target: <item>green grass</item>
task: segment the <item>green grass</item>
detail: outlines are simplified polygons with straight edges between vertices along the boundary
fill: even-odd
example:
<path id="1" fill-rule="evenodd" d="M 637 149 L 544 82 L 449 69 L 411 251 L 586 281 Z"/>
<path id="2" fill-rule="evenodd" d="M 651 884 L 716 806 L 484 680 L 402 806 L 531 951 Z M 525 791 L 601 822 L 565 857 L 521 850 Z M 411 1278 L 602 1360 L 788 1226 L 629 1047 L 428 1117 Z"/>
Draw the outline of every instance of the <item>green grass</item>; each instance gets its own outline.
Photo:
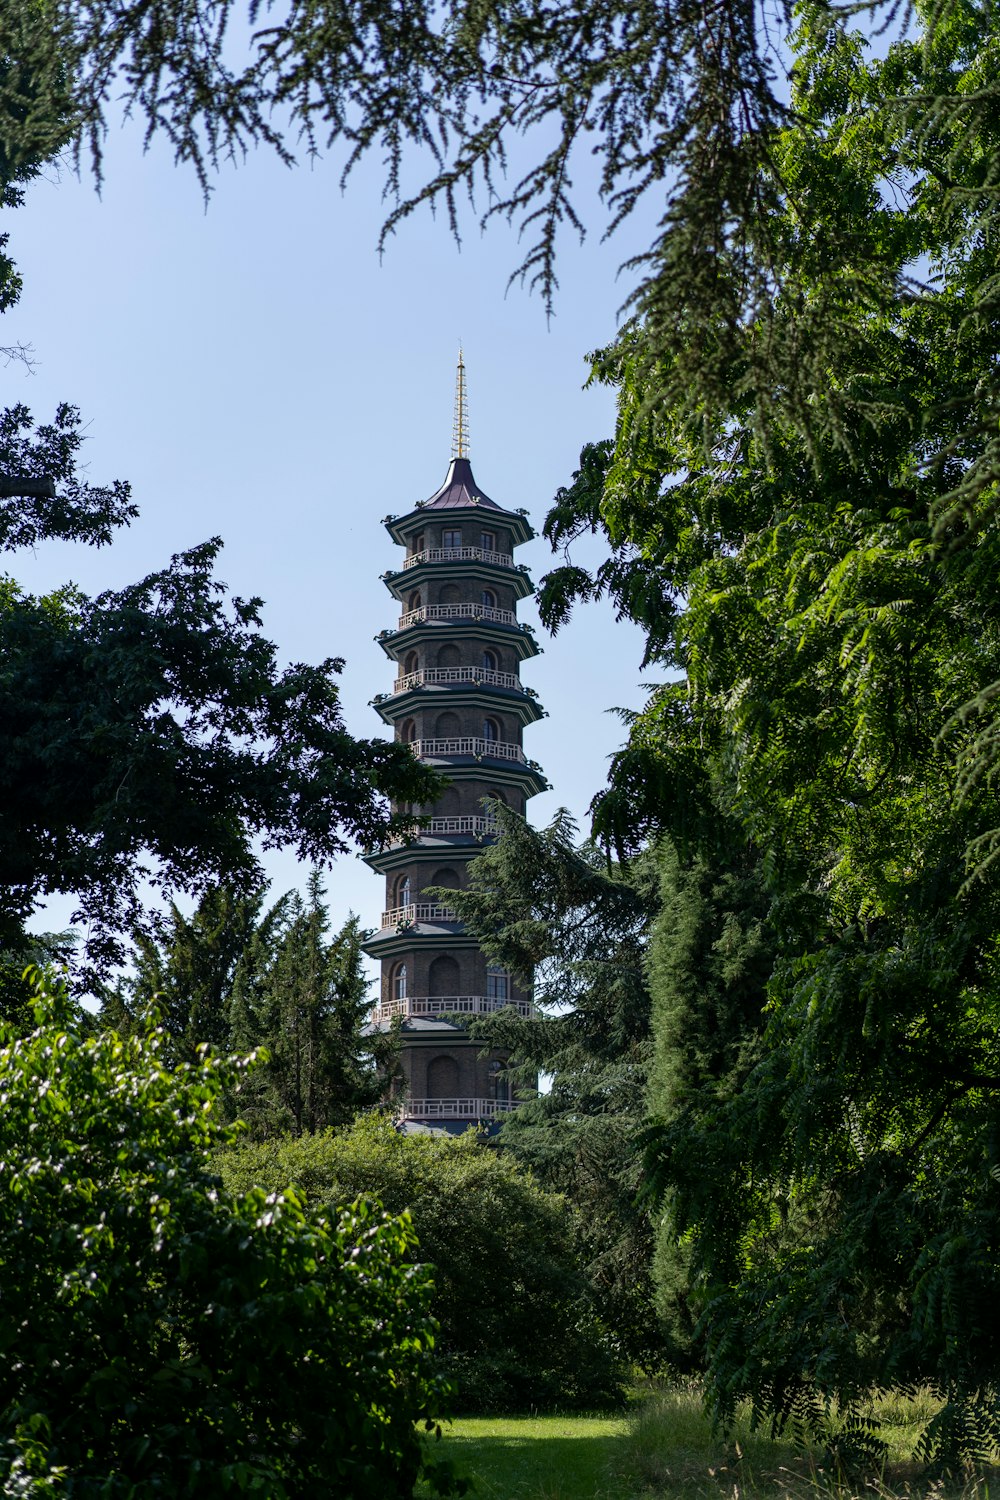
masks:
<path id="1" fill-rule="evenodd" d="M 456 1419 L 446 1430 L 443 1453 L 454 1460 L 459 1473 L 473 1479 L 476 1500 L 630 1500 L 633 1492 L 618 1475 L 622 1455 L 629 1436 L 630 1422 L 625 1416 L 548 1416 Z"/>
<path id="2" fill-rule="evenodd" d="M 473 1484 L 476 1500 L 857 1500 L 952 1500 L 988 1500 L 990 1490 L 1000 1496 L 1000 1472 L 994 1469 L 945 1486 L 923 1482 L 912 1456 L 914 1439 L 936 1408 L 932 1393 L 882 1396 L 870 1408 L 890 1451 L 884 1471 L 852 1485 L 823 1470 L 818 1452 L 802 1452 L 789 1440 L 773 1440 L 751 1429 L 744 1413 L 725 1442 L 714 1436 L 695 1391 L 674 1388 L 651 1391 L 638 1400 L 631 1415 L 461 1418 L 447 1428 L 442 1451 Z"/>

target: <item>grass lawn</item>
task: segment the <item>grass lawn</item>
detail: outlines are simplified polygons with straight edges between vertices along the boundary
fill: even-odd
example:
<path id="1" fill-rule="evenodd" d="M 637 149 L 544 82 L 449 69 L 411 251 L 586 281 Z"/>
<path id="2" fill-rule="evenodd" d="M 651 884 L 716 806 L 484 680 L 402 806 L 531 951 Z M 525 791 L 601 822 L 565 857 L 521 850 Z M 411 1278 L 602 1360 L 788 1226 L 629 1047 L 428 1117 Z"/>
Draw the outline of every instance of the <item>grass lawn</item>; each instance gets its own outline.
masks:
<path id="1" fill-rule="evenodd" d="M 615 1476 L 622 1463 L 630 1429 L 629 1418 L 621 1416 L 571 1416 L 458 1418 L 447 1428 L 443 1451 L 455 1461 L 459 1472 L 473 1480 L 476 1500 L 630 1500 L 634 1492 Z"/>
<path id="2" fill-rule="evenodd" d="M 850 1484 L 821 1469 L 818 1455 L 797 1450 L 790 1441 L 772 1441 L 740 1421 L 726 1442 L 713 1435 L 694 1391 L 669 1389 L 649 1392 L 628 1415 L 458 1418 L 447 1430 L 441 1450 L 472 1483 L 475 1500 L 854 1500 L 858 1496 L 873 1500 L 952 1500 L 983 1500 L 1000 1493 L 1000 1474 L 994 1467 L 945 1485 L 924 1482 L 912 1458 L 913 1441 L 936 1407 L 929 1393 L 881 1398 L 871 1409 L 890 1450 L 885 1472 Z"/>

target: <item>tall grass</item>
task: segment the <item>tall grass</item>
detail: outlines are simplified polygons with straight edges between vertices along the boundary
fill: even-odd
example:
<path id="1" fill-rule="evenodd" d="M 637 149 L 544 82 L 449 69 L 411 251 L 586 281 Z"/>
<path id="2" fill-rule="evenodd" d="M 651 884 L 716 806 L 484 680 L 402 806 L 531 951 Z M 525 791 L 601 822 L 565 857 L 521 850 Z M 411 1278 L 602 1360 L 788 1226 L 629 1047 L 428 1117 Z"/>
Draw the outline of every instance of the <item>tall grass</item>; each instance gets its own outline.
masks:
<path id="1" fill-rule="evenodd" d="M 860 1496 L 890 1500 L 894 1497 L 987 1500 L 991 1486 L 1000 1493 L 1000 1471 L 987 1467 L 946 1482 L 925 1481 L 914 1458 L 914 1447 L 923 1429 L 941 1405 L 931 1389 L 874 1394 L 863 1414 L 874 1420 L 876 1434 L 888 1445 L 884 1465 L 860 1478 L 843 1476 L 825 1462 L 822 1447 L 800 1448 L 788 1436 L 772 1439 L 765 1430 L 751 1428 L 749 1408 L 740 1408 L 733 1429 L 724 1439 L 714 1433 L 696 1389 L 670 1388 L 649 1392 L 636 1408 L 626 1440 L 615 1455 L 615 1471 L 634 1496 L 658 1500 L 817 1500 L 820 1495 L 845 1500 Z M 835 1410 L 830 1416 L 830 1436 L 834 1438 L 840 1424 Z"/>

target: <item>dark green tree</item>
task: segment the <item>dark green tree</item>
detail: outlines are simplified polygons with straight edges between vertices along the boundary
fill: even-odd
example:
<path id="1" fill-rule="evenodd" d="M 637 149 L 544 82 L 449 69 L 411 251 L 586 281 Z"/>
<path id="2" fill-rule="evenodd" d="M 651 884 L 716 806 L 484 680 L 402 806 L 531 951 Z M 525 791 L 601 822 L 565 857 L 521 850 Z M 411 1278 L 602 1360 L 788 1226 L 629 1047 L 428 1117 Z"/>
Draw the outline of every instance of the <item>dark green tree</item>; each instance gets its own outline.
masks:
<path id="1" fill-rule="evenodd" d="M 719 818 L 714 845 L 706 839 L 698 853 L 683 860 L 667 838 L 659 846 L 660 907 L 652 927 L 648 959 L 653 1045 L 646 1096 L 649 1113 L 699 1141 L 713 1130 L 721 1110 L 746 1087 L 762 1054 L 768 984 L 776 955 L 774 899 L 757 854 L 738 826 Z M 660 1184 L 655 1221 L 654 1284 L 666 1355 L 671 1364 L 682 1369 L 700 1365 L 700 1348 L 695 1332 L 703 1303 L 694 1277 L 684 1215 L 679 1215 L 654 1153 L 654 1175 Z M 689 1172 L 693 1177 L 701 1164 L 692 1161 Z"/>
<path id="2" fill-rule="evenodd" d="M 121 956 L 121 934 L 142 923 L 141 886 L 201 892 L 223 879 L 245 896 L 260 886 L 261 873 L 254 842 L 293 847 L 308 861 L 327 860 L 348 847 L 348 839 L 378 843 L 389 819 L 386 797 L 409 803 L 427 792 L 428 775 L 404 748 L 384 741 L 357 741 L 344 730 L 336 683 L 340 660 L 278 668 L 276 647 L 260 632 L 260 600 L 230 598 L 212 570 L 221 543 L 213 541 L 176 556 L 168 567 L 123 590 L 89 599 L 70 588 L 41 599 L 28 596 L 8 577 L 0 584 L 0 943 L 17 945 L 28 914 L 41 899 L 59 891 L 76 896 L 76 919 L 88 925 L 87 955 L 98 964 Z M 56 499 L 0 499 L 0 541 L 7 549 L 62 537 L 102 545 L 135 514 L 126 485 L 90 487 L 76 477 L 80 440 L 78 414 L 63 407 L 52 425 L 35 428 L 23 407 L 0 416 L 0 471 L 53 477 Z"/>
<path id="3" fill-rule="evenodd" d="M 557 622 L 580 594 L 605 591 L 648 631 L 651 659 L 679 676 L 653 691 L 597 805 L 598 830 L 625 851 L 666 832 L 683 859 L 712 859 L 718 815 L 736 824 L 759 862 L 774 947 L 759 1055 L 736 1069 L 739 1088 L 701 1088 L 705 1108 L 678 1109 L 669 1089 L 650 1139 L 650 1174 L 688 1248 L 711 1398 L 724 1419 L 745 1395 L 771 1420 L 819 1423 L 831 1398 L 849 1415 L 845 1442 L 864 1448 L 863 1395 L 872 1385 L 931 1381 L 946 1401 L 922 1442 L 932 1460 L 988 1449 L 1000 1430 L 993 1392 L 997 1339 L 983 1310 L 996 1299 L 998 1034 L 995 969 L 998 934 L 996 699 L 1000 652 L 994 580 L 1000 543 L 992 491 L 998 416 L 984 367 L 995 360 L 995 231 L 990 206 L 995 123 L 974 104 L 961 132 L 931 107 L 944 88 L 970 92 L 990 45 L 992 19 L 972 10 L 941 17 L 922 49 L 901 38 L 871 62 L 811 8 L 803 11 L 793 101 L 798 116 L 776 144 L 790 197 L 772 224 L 783 254 L 775 270 L 775 314 L 801 335 L 830 289 L 826 220 L 853 225 L 860 251 L 894 269 L 893 299 L 851 297 L 841 308 L 846 354 L 811 390 L 815 429 L 773 413 L 763 426 L 750 389 L 736 378 L 702 409 L 697 427 L 673 387 L 684 354 L 679 345 L 660 380 L 635 329 L 599 365 L 621 391 L 615 447 L 592 450 L 550 521 L 554 541 L 571 544 L 576 530 L 597 526 L 612 548 L 598 577 L 559 570 L 547 586 L 550 618 Z M 669 974 L 654 976 L 654 1007 L 673 1069 L 690 1065 L 671 1018 Z M 889 88 L 922 96 L 928 113 L 882 108 Z M 712 985 L 703 988 L 706 1024 L 716 1008 Z"/>
<path id="4" fill-rule="evenodd" d="M 262 888 L 244 897 L 226 885 L 207 890 L 189 919 L 173 902 L 154 921 L 152 933 L 137 933 L 131 971 L 105 993 L 101 1015 L 102 1023 L 124 1034 L 138 1026 L 153 997 L 172 1062 L 194 1061 L 203 1043 L 227 1052 L 236 1047 L 251 1051 L 255 1040 L 233 1035 L 232 998 L 234 984 L 252 960 L 251 953 L 258 953 L 277 940 L 288 898 L 283 898 L 265 913 Z"/>
<path id="5" fill-rule="evenodd" d="M 538 1019 L 522 1019 L 510 1008 L 471 1027 L 482 1043 L 510 1050 L 512 1074 L 532 1090 L 540 1072 L 550 1076 L 549 1090 L 527 1100 L 505 1122 L 499 1140 L 547 1186 L 565 1194 L 576 1207 L 581 1258 L 605 1318 L 626 1357 L 656 1365 L 662 1356 L 648 1276 L 653 1236 L 647 1214 L 636 1201 L 640 1178 L 634 1138 L 643 1121 L 650 1048 L 650 1006 L 645 967 L 650 923 L 656 911 L 657 877 L 653 861 L 615 870 L 592 845 L 577 847 L 573 822 L 563 810 L 546 829 L 537 830 L 502 805 L 494 807 L 500 837 L 470 865 L 469 889 L 448 896 L 488 957 L 534 990 Z"/>
<path id="6" fill-rule="evenodd" d="M 347 1124 L 360 1112 L 381 1103 L 392 1071 L 396 1048 L 395 1037 L 365 1029 L 371 1007 L 361 945 L 365 935 L 354 915 L 331 937 L 321 878 L 312 872 L 305 901 L 295 893 L 285 898 L 280 927 L 257 932 L 235 974 L 230 1004 L 231 1043 L 238 1048 L 264 1046 L 269 1059 L 238 1102 L 239 1111 L 255 1135 L 304 1134 Z"/>

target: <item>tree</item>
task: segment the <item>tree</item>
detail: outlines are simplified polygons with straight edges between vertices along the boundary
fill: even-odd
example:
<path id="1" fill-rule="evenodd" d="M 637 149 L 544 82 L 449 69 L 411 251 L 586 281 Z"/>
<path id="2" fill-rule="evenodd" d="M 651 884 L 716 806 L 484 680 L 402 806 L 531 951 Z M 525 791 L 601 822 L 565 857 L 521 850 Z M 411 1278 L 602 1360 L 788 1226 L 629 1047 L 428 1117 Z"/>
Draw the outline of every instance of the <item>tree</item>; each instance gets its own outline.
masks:
<path id="1" fill-rule="evenodd" d="M 533 0 L 496 0 L 484 6 L 412 4 L 403 13 L 376 0 L 357 5 L 340 0 L 264 15 L 254 0 L 185 0 L 162 15 L 138 0 L 118 0 L 111 23 L 105 0 L 65 0 L 40 23 L 31 6 L 13 8 L 21 33 L 0 50 L 23 59 L 36 102 L 28 131 L 17 92 L 1 133 L 44 151 L 56 121 L 101 168 L 101 142 L 114 101 L 169 139 L 179 160 L 192 164 L 207 191 L 211 167 L 261 141 L 290 161 L 289 139 L 343 150 L 346 175 L 370 151 L 384 162 L 391 209 L 384 236 L 420 203 L 441 201 L 457 234 L 461 198 L 481 192 L 485 213 L 517 218 L 533 235 L 519 273 L 553 296 L 560 231 L 582 232 L 588 212 L 573 183 L 586 158 L 596 159 L 599 221 L 612 230 L 643 203 L 657 216 L 651 244 L 629 263 L 639 282 L 631 300 L 657 395 L 698 431 L 702 412 L 736 391 L 758 430 L 788 422 L 808 443 L 831 439 L 850 456 L 849 428 L 887 405 L 903 423 L 913 418 L 913 402 L 868 383 L 868 345 L 858 318 L 883 314 L 899 301 L 937 302 L 940 294 L 922 276 L 921 220 L 928 208 L 970 230 L 966 247 L 975 259 L 977 226 L 992 235 L 1000 180 L 975 140 L 993 129 L 995 17 L 960 0 L 902 9 L 892 0 L 818 0 L 757 6 L 746 0 L 642 0 L 545 8 Z M 788 99 L 788 77 L 803 78 L 786 38 L 797 23 L 822 61 L 825 92 Z M 984 372 L 956 407 L 930 398 L 937 414 L 974 440 L 983 399 L 997 403 L 992 375 Z M 788 151 L 803 117 L 820 123 L 831 99 L 847 131 L 803 163 Z M 868 71 L 860 93 L 855 65 L 869 39 L 908 32 L 889 66 Z M 874 176 L 855 154 L 854 130 L 863 114 L 886 146 Z M 971 321 L 991 322 L 995 296 L 988 276 L 969 292 Z M 988 491 L 989 464 L 974 467 L 955 490 Z M 413 152 L 430 162 L 424 183 L 406 198 Z M 503 179 L 514 144 L 527 165 L 509 189 Z"/>
<path id="2" fill-rule="evenodd" d="M 237 1144 L 219 1154 L 217 1166 L 231 1191 L 278 1190 L 292 1181 L 309 1202 L 342 1202 L 360 1195 L 375 1195 L 390 1212 L 411 1212 L 417 1241 L 412 1258 L 432 1265 L 435 1290 L 432 1308 L 439 1325 L 437 1348 L 460 1410 L 591 1409 L 620 1399 L 623 1368 L 609 1346 L 612 1341 L 597 1297 L 580 1271 L 573 1212 L 562 1196 L 545 1190 L 506 1155 L 477 1139 L 472 1130 L 461 1137 L 402 1136 L 386 1118 L 369 1114 L 344 1131 Z"/>
<path id="3" fill-rule="evenodd" d="M 132 969 L 104 993 L 101 1016 L 104 1024 L 126 1035 L 143 1026 L 143 1015 L 153 1000 L 171 1063 L 193 1062 L 206 1044 L 218 1049 L 251 1051 L 257 1044 L 257 1036 L 236 1037 L 232 1013 L 232 994 L 237 978 L 258 953 L 276 940 L 289 899 L 285 896 L 265 912 L 263 888 L 243 897 L 227 885 L 208 889 L 189 919 L 171 900 L 166 913 L 154 920 L 154 933 L 136 932 Z"/>
<path id="4" fill-rule="evenodd" d="M 650 1048 L 650 1019 L 646 967 L 649 926 L 656 909 L 657 875 L 652 859 L 629 870 L 611 869 L 593 845 L 575 846 L 573 820 L 562 810 L 545 830 L 537 830 L 499 803 L 492 809 L 500 836 L 470 864 L 468 889 L 448 896 L 488 958 L 533 991 L 539 1015 L 522 1019 L 510 1008 L 469 1028 L 484 1045 L 509 1051 L 513 1075 L 533 1088 L 540 1072 L 551 1075 L 551 1089 L 523 1102 L 504 1123 L 499 1142 L 549 1188 L 565 1194 L 578 1210 L 576 1224 L 581 1260 L 596 1297 L 625 1357 L 653 1366 L 662 1359 L 662 1341 L 653 1310 L 649 1271 L 653 1235 L 647 1213 L 636 1201 L 640 1175 L 634 1139 L 643 1121 Z"/>
<path id="5" fill-rule="evenodd" d="M 411 1496 L 424 1454 L 417 1424 L 433 1422 L 445 1391 L 433 1367 L 428 1277 L 405 1260 L 414 1243 L 407 1218 L 389 1218 L 365 1200 L 344 1209 L 308 1206 L 292 1192 L 228 1192 L 210 1170 L 210 1155 L 234 1137 L 212 1112 L 221 1088 L 231 1088 L 247 1063 L 203 1054 L 196 1063 L 167 1069 L 156 1029 L 123 1040 L 108 1032 L 84 1040 L 75 1032 L 64 996 L 40 980 L 35 1032 L 20 1040 L 5 1028 L 0 1045 L 0 1084 L 6 1104 L 0 1120 L 0 1260 L 6 1292 L 0 1322 L 0 1469 L 9 1493 L 145 1498 L 167 1493 L 206 1497 L 232 1492 L 303 1498 L 330 1491 L 358 1500 Z"/>
<path id="6" fill-rule="evenodd" d="M 359 1112 L 378 1106 L 385 1094 L 397 1050 L 395 1036 L 365 1031 L 371 1007 L 363 964 L 362 945 L 365 935 L 353 914 L 332 938 L 327 937 L 329 923 L 320 875 L 313 871 L 305 902 L 296 894 L 287 897 L 278 929 L 257 933 L 236 973 L 229 1007 L 233 1046 L 264 1046 L 269 1058 L 239 1102 L 240 1113 L 255 1135 L 279 1135 L 289 1130 L 295 1136 L 349 1124 Z"/>
<path id="7" fill-rule="evenodd" d="M 164 1037 L 165 1054 L 172 1063 L 193 1062 L 207 1045 L 224 1052 L 264 1052 L 260 1061 L 237 1095 L 225 1095 L 226 1112 L 241 1119 L 256 1137 L 315 1131 L 344 1124 L 381 1101 L 394 1067 L 395 1037 L 366 1030 L 371 1005 L 361 950 L 364 933 L 353 915 L 331 939 L 321 876 L 313 870 L 306 899 L 291 891 L 265 909 L 262 887 L 246 897 L 225 886 L 208 890 L 189 918 L 172 902 L 167 915 L 155 920 L 155 936 L 137 933 L 132 970 L 104 992 L 101 1021 L 126 1035 L 143 1028 L 150 1003 L 154 1003 Z"/>
<path id="8" fill-rule="evenodd" d="M 687 1165 L 685 1183 L 705 1168 L 704 1150 L 724 1108 L 747 1087 L 761 1058 L 768 984 L 776 955 L 774 897 L 757 854 L 736 825 L 720 818 L 714 848 L 705 839 L 698 853 L 683 861 L 668 838 L 657 849 L 660 878 L 660 907 L 652 927 L 648 960 L 653 1044 L 646 1094 L 648 1114 L 669 1124 L 671 1138 L 685 1136 L 702 1154 Z M 666 1132 L 662 1127 L 652 1132 L 651 1172 L 658 1184 L 653 1277 L 666 1355 L 671 1364 L 684 1370 L 701 1364 L 697 1324 L 703 1298 L 693 1268 L 686 1213 L 675 1198 L 678 1178 L 665 1174 L 659 1155 Z"/>
<path id="9" fill-rule="evenodd" d="M 141 885 L 198 892 L 223 879 L 246 896 L 262 879 L 255 844 L 294 847 L 305 860 L 323 861 L 348 848 L 348 839 L 377 844 L 391 821 L 384 798 L 408 802 L 426 797 L 431 778 L 402 745 L 355 739 L 344 730 L 335 678 L 342 664 L 336 659 L 278 669 L 276 647 L 260 633 L 260 600 L 230 599 L 212 571 L 221 544 L 215 540 L 176 556 L 168 567 L 119 592 L 88 599 L 70 588 L 41 599 L 25 595 L 9 577 L 0 583 L 0 802 L 0 941 L 15 944 L 35 903 L 57 891 L 77 898 L 76 920 L 88 924 L 87 955 L 98 965 L 121 957 L 120 934 L 142 923 Z M 92 489 L 75 477 L 80 438 L 77 413 L 62 407 L 54 424 L 36 429 L 22 407 L 0 418 L 0 470 L 54 476 L 57 498 L 0 501 L 0 537 L 8 548 L 59 536 L 102 545 L 134 512 L 126 485 Z"/>
<path id="10" fill-rule="evenodd" d="M 1000 660 L 994 581 L 999 537 L 992 490 L 997 420 L 991 373 L 995 360 L 992 188 L 996 128 L 972 96 L 994 23 L 970 11 L 946 14 L 918 47 L 899 39 L 869 64 L 839 28 L 819 30 L 818 11 L 807 8 L 796 61 L 795 118 L 775 146 L 790 192 L 771 229 L 783 255 L 775 269 L 774 316 L 800 337 L 831 291 L 825 222 L 858 235 L 858 257 L 882 255 L 895 291 L 889 302 L 845 293 L 840 336 L 848 353 L 812 384 L 810 410 L 795 421 L 774 410 L 763 424 L 751 389 L 737 377 L 702 408 L 697 431 L 675 385 L 684 357 L 679 344 L 660 380 L 635 329 L 598 366 L 621 390 L 615 446 L 591 449 L 549 521 L 557 544 L 594 525 L 607 536 L 611 553 L 597 577 L 559 570 L 548 583 L 548 617 L 557 624 L 578 595 L 606 591 L 648 630 L 651 659 L 683 676 L 654 689 L 596 807 L 598 829 L 624 852 L 667 832 L 682 859 L 711 858 L 720 816 L 736 825 L 759 864 L 774 947 L 759 1055 L 738 1072 L 740 1088 L 702 1087 L 699 1107 L 678 1109 L 669 1089 L 649 1141 L 649 1173 L 687 1247 L 712 1402 L 724 1419 L 744 1395 L 770 1420 L 818 1423 L 832 1398 L 849 1414 L 846 1443 L 865 1448 L 862 1396 L 871 1385 L 930 1381 L 945 1399 L 922 1439 L 926 1457 L 942 1462 L 996 1443 L 996 1336 L 981 1310 L 996 1298 L 996 1171 L 998 866 L 995 702 Z M 960 128 L 931 102 L 948 89 L 970 97 L 969 121 Z M 923 101 L 926 111 L 883 109 L 890 89 Z M 664 975 L 654 978 L 654 1013 L 663 1027 Z"/>

